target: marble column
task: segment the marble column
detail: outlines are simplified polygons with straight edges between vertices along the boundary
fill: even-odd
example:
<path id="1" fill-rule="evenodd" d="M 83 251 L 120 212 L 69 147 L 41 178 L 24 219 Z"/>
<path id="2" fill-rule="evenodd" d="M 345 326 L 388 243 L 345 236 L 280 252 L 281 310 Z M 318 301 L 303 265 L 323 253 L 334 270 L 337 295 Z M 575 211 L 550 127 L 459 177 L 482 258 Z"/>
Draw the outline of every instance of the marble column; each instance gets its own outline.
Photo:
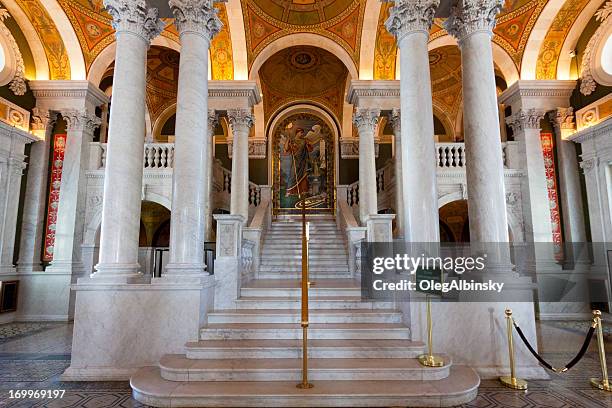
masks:
<path id="1" fill-rule="evenodd" d="M 401 152 L 402 171 L 401 175 L 403 212 L 400 216 L 404 231 L 404 240 L 415 242 L 439 242 L 439 216 L 438 211 L 435 151 L 432 98 L 428 52 L 429 32 L 439 0 L 397 0 L 386 23 L 387 30 L 396 37 L 400 54 L 400 64 Z"/>
<path id="2" fill-rule="evenodd" d="M 212 109 L 208 111 L 208 130 L 206 142 L 209 146 L 208 151 L 207 165 L 208 169 L 208 175 L 205 181 L 205 194 L 207 201 L 204 218 L 205 218 L 205 237 L 206 241 L 211 242 L 213 238 L 212 220 L 213 222 L 212 213 L 214 204 L 213 201 L 213 177 L 214 155 L 214 134 L 215 128 L 218 122 L 218 116 L 213 108 Z"/>
<path id="3" fill-rule="evenodd" d="M 553 242 L 551 216 L 545 165 L 540 134 L 541 127 L 540 122 L 544 116 L 545 112 L 538 109 L 522 109 L 506 119 L 507 123 L 512 127 L 515 139 L 520 143 L 520 168 L 527 172 L 523 183 L 522 194 L 524 198 L 523 213 L 526 220 L 525 227 L 525 236 L 527 241 L 534 242 Z"/>
<path id="4" fill-rule="evenodd" d="M 99 262 L 92 277 L 122 282 L 139 277 L 138 246 L 140 222 L 145 128 L 145 91 L 147 51 L 151 40 L 161 32 L 163 24 L 158 18 L 156 9 L 147 8 L 145 0 L 105 0 L 104 5 L 113 19 L 112 24 L 116 31 L 116 53 L 105 172 Z"/>
<path id="5" fill-rule="evenodd" d="M 404 238 L 404 228 L 402 216 L 404 213 L 403 187 L 402 178 L 402 163 L 401 126 L 401 109 L 393 109 L 389 117 L 391 124 L 393 128 L 395 148 L 394 168 L 395 174 L 395 198 L 396 216 L 395 218 L 397 230 L 397 238 Z"/>
<path id="6" fill-rule="evenodd" d="M 559 184 L 563 229 L 563 237 L 564 242 L 573 242 L 578 243 L 587 241 L 586 234 L 583 200 L 580 181 L 580 170 L 578 163 L 576 151 L 574 143 L 565 139 L 575 131 L 573 108 L 569 108 L 559 108 L 555 111 L 549 112 L 549 117 L 554 127 L 557 150 L 557 160 L 560 184 Z"/>
<path id="7" fill-rule="evenodd" d="M 210 153 L 208 114 L 208 57 L 210 41 L 219 31 L 222 25 L 210 0 L 170 0 L 169 4 L 175 16 L 175 22 L 181 39 L 181 51 L 177 103 L 175 151 L 173 177 L 172 222 L 171 221 L 169 262 L 166 268 L 165 277 L 188 276 L 202 275 L 205 271 L 204 250 L 206 227 L 206 209 L 208 202 L 206 181 L 209 177 Z"/>
<path id="8" fill-rule="evenodd" d="M 86 191 L 87 183 L 85 172 L 88 168 L 89 146 L 93 139 L 93 133 L 100 123 L 100 119 L 90 109 L 70 109 L 61 111 L 61 115 L 66 122 L 67 128 L 66 147 L 65 145 L 57 218 L 55 229 L 55 241 L 53 251 L 53 259 L 46 271 L 56 273 L 68 273 L 77 276 L 84 272 L 81 256 L 81 246 L 84 227 Z"/>
<path id="9" fill-rule="evenodd" d="M 504 173 L 497 101 L 491 41 L 496 15 L 501 9 L 504 0 L 460 0 L 457 6 L 453 7 L 450 17 L 445 21 L 445 27 L 450 34 L 457 38 L 461 50 L 464 116 L 464 131 L 467 167 L 466 172 L 469 206 L 470 234 L 472 242 L 509 242 L 505 195 Z"/>
<path id="10" fill-rule="evenodd" d="M 25 273 L 42 271 L 42 250 L 44 234 L 45 209 L 46 205 L 49 164 L 49 158 L 50 142 L 57 114 L 44 109 L 34 108 L 32 119 L 32 130 L 41 139 L 31 144 L 26 189 L 24 199 L 17 273 Z"/>
<path id="11" fill-rule="evenodd" d="M 380 113 L 380 109 L 356 108 L 353 117 L 353 122 L 358 130 L 359 138 L 359 212 L 361 225 L 365 226 L 367 219 L 370 215 L 376 215 L 378 211 L 376 179 L 375 150 L 374 136 L 378 125 Z"/>
<path id="12" fill-rule="evenodd" d="M 233 215 L 242 215 L 244 223 L 248 223 L 249 191 L 249 169 L 248 140 L 249 132 L 254 123 L 253 115 L 251 113 L 250 109 L 228 109 L 227 114 L 233 135 L 232 158 L 232 173 L 230 203 L 230 213 Z"/>

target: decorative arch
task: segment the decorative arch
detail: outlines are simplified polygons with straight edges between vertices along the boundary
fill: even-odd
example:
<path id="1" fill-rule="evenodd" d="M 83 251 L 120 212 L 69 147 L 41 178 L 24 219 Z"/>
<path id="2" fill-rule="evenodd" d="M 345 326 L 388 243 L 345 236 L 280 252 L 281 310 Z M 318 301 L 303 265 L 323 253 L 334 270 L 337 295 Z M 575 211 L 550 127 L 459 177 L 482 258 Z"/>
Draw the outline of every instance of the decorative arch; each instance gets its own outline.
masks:
<path id="1" fill-rule="evenodd" d="M 362 40 L 360 46 L 359 73 L 359 79 L 364 80 L 370 80 L 374 79 L 375 50 L 378 42 L 377 34 L 378 30 L 379 16 L 384 6 L 385 8 L 385 3 L 380 4 L 378 0 L 366 0 L 366 4 L 361 36 Z M 370 39 L 372 38 L 377 38 L 377 41 L 363 41 L 363 39 Z"/>
<path id="2" fill-rule="evenodd" d="M 436 117 L 441 121 L 447 134 L 455 141 L 456 132 L 454 124 L 453 126 L 454 121 L 449 118 L 444 108 L 437 106 L 435 99 L 433 102 L 433 112 Z"/>
<path id="3" fill-rule="evenodd" d="M 245 30 L 241 2 L 240 0 L 228 0 L 226 4 L 226 8 L 232 47 L 234 68 L 234 80 L 245 80 L 249 79 L 249 73 L 247 57 L 246 40 Z"/>
<path id="4" fill-rule="evenodd" d="M 151 135 L 153 140 L 157 140 L 161 134 L 163 127 L 169 118 L 176 113 L 176 103 L 169 106 L 161 112 L 153 124 L 152 129 Z"/>
<path id="5" fill-rule="evenodd" d="M 261 67 L 271 56 L 284 49 L 294 46 L 311 46 L 323 49 L 335 55 L 347 68 L 351 78 L 356 79 L 359 77 L 357 68 L 352 58 L 344 48 L 334 41 L 326 37 L 312 33 L 297 33 L 290 35 L 281 37 L 273 41 L 263 49 L 261 51 L 254 60 L 249 73 L 249 79 L 254 80 L 258 77 L 258 72 Z"/>

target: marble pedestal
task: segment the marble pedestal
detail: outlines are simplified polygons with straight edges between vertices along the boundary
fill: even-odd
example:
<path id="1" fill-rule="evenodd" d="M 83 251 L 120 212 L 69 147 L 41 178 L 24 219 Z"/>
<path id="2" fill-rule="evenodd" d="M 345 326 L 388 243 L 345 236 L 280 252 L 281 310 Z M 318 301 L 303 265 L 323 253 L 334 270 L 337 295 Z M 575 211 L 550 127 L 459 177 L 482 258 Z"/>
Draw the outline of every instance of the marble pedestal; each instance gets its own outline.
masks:
<path id="1" fill-rule="evenodd" d="M 72 273 L 52 272 L 51 271 L 45 272 L 38 272 L 20 273 L 14 278 L 19 279 L 19 299 L 17 315 L 15 320 L 20 321 L 66 321 L 71 320 L 72 316 L 71 307 L 71 292 L 70 288 L 72 276 Z"/>

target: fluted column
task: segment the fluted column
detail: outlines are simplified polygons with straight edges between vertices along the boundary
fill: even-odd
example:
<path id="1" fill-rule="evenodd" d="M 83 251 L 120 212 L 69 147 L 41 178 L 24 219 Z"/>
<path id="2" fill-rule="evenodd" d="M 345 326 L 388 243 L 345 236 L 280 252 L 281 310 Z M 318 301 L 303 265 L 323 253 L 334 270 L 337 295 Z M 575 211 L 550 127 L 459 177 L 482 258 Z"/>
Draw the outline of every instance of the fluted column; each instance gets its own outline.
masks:
<path id="1" fill-rule="evenodd" d="M 395 147 L 395 157 L 394 161 L 395 179 L 395 197 L 396 217 L 395 217 L 398 234 L 396 235 L 400 238 L 404 238 L 404 225 L 402 217 L 404 213 L 403 189 L 402 176 L 402 161 L 401 126 L 401 109 L 393 109 L 389 118 L 393 128 Z"/>
<path id="2" fill-rule="evenodd" d="M 386 24 L 387 30 L 396 37 L 400 53 L 401 161 L 402 165 L 401 181 L 402 189 L 403 212 L 400 216 L 404 226 L 404 240 L 415 242 L 439 242 L 437 190 L 436 174 L 433 114 L 428 47 L 429 32 L 439 0 L 396 0 Z"/>
<path id="3" fill-rule="evenodd" d="M 53 252 L 53 261 L 46 270 L 50 272 L 79 274 L 83 272 L 81 253 L 82 236 L 84 227 L 84 214 L 86 194 L 86 184 L 85 171 L 88 167 L 89 144 L 93 139 L 93 133 L 100 123 L 100 119 L 92 112 L 86 109 L 80 110 L 62 110 L 61 114 L 67 125 L 67 133 L 62 172 L 57 218 L 55 229 L 55 240 Z"/>
<path id="4" fill-rule="evenodd" d="M 523 191 L 524 202 L 523 209 L 525 220 L 525 233 L 527 241 L 536 242 L 553 242 L 551 217 L 546 172 L 540 134 L 541 127 L 540 122 L 546 112 L 536 109 L 522 109 L 507 118 L 507 123 L 512 127 L 515 139 L 520 143 L 520 152 L 521 168 L 525 171 L 527 176 L 524 181 Z"/>
<path id="5" fill-rule="evenodd" d="M 461 50 L 462 68 L 464 123 L 464 131 L 467 167 L 466 172 L 469 203 L 470 237 L 473 242 L 508 242 L 508 236 L 503 163 L 491 41 L 495 24 L 495 16 L 501 9 L 504 0 L 460 0 L 445 23 L 446 30 L 457 39 Z"/>
<path id="6" fill-rule="evenodd" d="M 249 173 L 248 150 L 248 138 L 250 129 L 254 123 L 254 119 L 250 109 L 228 109 L 227 113 L 233 135 L 232 160 L 232 173 L 230 203 L 230 211 L 232 215 L 241 215 L 245 223 L 248 222 L 249 192 Z"/>
<path id="7" fill-rule="evenodd" d="M 145 88 L 147 51 L 151 40 L 161 32 L 163 25 L 158 18 L 156 9 L 147 8 L 145 0 L 105 0 L 104 5 L 113 19 L 112 24 L 116 31 L 116 53 L 105 172 L 100 249 L 100 258 L 94 278 L 124 281 L 140 276 L 138 260 L 138 243 L 140 222 L 145 128 Z"/>
<path id="8" fill-rule="evenodd" d="M 378 214 L 377 205 L 376 173 L 375 160 L 375 148 L 374 137 L 379 120 L 380 113 L 380 109 L 356 108 L 353 117 L 353 121 L 358 131 L 359 137 L 359 203 L 360 221 L 363 226 L 366 223 L 368 216 L 374 214 Z"/>
<path id="9" fill-rule="evenodd" d="M 177 275 L 190 276 L 203 274 L 206 268 L 204 261 L 204 247 L 206 230 L 208 198 L 207 193 L 207 181 L 209 177 L 210 155 L 208 116 L 208 51 L 212 37 L 219 32 L 222 25 L 217 15 L 212 0 L 170 0 L 169 4 L 175 16 L 175 24 L 179 32 L 181 43 L 176 121 L 175 156 L 173 174 L 173 198 L 169 262 L 166 268 L 166 276 Z"/>
<path id="10" fill-rule="evenodd" d="M 32 131 L 41 139 L 31 144 L 26 188 L 23 205 L 23 210 L 17 271 L 23 273 L 38 271 L 42 271 L 42 249 L 43 243 L 46 197 L 49 159 L 50 141 L 57 114 L 43 109 L 34 108 L 33 115 Z"/>
<path id="11" fill-rule="evenodd" d="M 549 113 L 549 116 L 554 127 L 557 150 L 557 160 L 559 176 L 559 181 L 561 207 L 563 220 L 563 232 L 564 242 L 586 242 L 586 236 L 585 219 L 583 209 L 583 201 L 580 180 L 580 169 L 578 165 L 575 143 L 564 139 L 574 132 L 575 128 L 573 112 L 573 108 L 559 108 Z"/>
<path id="12" fill-rule="evenodd" d="M 213 108 L 212 109 L 208 111 L 208 130 L 206 143 L 209 145 L 207 163 L 208 175 L 205 181 L 205 194 L 207 201 L 205 217 L 205 237 L 206 241 L 212 241 L 212 214 L 214 202 L 212 201 L 213 197 L 212 193 L 213 181 L 214 149 L 214 134 L 215 128 L 218 122 L 218 116 Z"/>

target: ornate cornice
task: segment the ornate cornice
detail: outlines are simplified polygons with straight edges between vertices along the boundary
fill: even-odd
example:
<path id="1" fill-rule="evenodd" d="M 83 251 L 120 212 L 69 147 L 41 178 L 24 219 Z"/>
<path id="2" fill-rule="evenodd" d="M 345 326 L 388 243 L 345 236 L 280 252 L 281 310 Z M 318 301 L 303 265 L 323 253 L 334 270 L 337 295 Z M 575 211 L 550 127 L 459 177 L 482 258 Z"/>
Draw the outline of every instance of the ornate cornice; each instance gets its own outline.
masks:
<path id="1" fill-rule="evenodd" d="M 462 41 L 471 35 L 477 32 L 483 32 L 492 37 L 494 28 L 496 23 L 496 16 L 501 10 L 504 0 L 460 0 L 454 7 L 453 5 L 449 18 L 445 21 L 444 26 L 448 33 L 456 38 L 461 46 Z"/>
<path id="2" fill-rule="evenodd" d="M 380 116 L 380 109 L 362 108 L 356 108 L 353 117 L 353 122 L 357 129 L 360 134 L 363 132 L 374 132 L 378 124 Z"/>
<path id="3" fill-rule="evenodd" d="M 564 129 L 575 130 L 574 112 L 572 107 L 568 107 L 566 108 L 558 108 L 555 110 L 548 112 L 548 116 L 550 120 L 554 126 L 560 129 Z"/>
<path id="4" fill-rule="evenodd" d="M 24 95 L 26 93 L 27 89 L 25 77 L 25 66 L 20 49 L 10 30 L 4 25 L 4 20 L 10 15 L 6 9 L 0 7 L 0 35 L 1 35 L 8 40 L 11 50 L 15 58 L 15 71 L 12 78 L 9 83 L 9 88 L 15 95 L 20 96 Z"/>
<path id="5" fill-rule="evenodd" d="M 180 35 L 187 33 L 191 33 L 199 35 L 209 41 L 222 30 L 223 24 L 217 15 L 218 11 L 214 6 L 214 0 L 170 0 L 169 5 L 175 17 L 175 24 Z"/>
<path id="6" fill-rule="evenodd" d="M 159 19 L 157 9 L 147 7 L 145 0 L 104 0 L 103 3 L 107 11 L 112 17 L 112 25 L 117 33 L 124 32 L 128 32 L 140 36 L 144 41 L 148 43 L 162 32 L 166 24 Z"/>
<path id="7" fill-rule="evenodd" d="M 612 116 L 607 119 L 597 124 L 583 129 L 571 135 L 569 139 L 575 142 L 580 143 L 591 140 L 595 139 L 601 136 L 607 141 L 612 133 Z"/>
<path id="8" fill-rule="evenodd" d="M 78 131 L 84 131 L 88 133 L 93 133 L 96 128 L 101 124 L 101 119 L 85 109 L 80 110 L 72 109 L 61 111 L 62 116 L 67 124 L 67 128 L 69 132 Z"/>
<path id="9" fill-rule="evenodd" d="M 404 37 L 410 33 L 421 32 L 428 35 L 432 25 L 435 12 L 440 3 L 440 0 L 383 0 L 383 2 L 394 2 L 395 6 L 391 8 L 389 18 L 385 21 L 385 26 L 389 32 L 396 38 L 399 44 Z"/>
<path id="10" fill-rule="evenodd" d="M 520 132 L 528 129 L 532 129 L 537 130 L 541 129 L 540 121 L 544 117 L 545 113 L 544 111 L 538 109 L 532 108 L 526 110 L 522 109 L 506 119 L 506 123 L 511 126 L 514 132 Z"/>

